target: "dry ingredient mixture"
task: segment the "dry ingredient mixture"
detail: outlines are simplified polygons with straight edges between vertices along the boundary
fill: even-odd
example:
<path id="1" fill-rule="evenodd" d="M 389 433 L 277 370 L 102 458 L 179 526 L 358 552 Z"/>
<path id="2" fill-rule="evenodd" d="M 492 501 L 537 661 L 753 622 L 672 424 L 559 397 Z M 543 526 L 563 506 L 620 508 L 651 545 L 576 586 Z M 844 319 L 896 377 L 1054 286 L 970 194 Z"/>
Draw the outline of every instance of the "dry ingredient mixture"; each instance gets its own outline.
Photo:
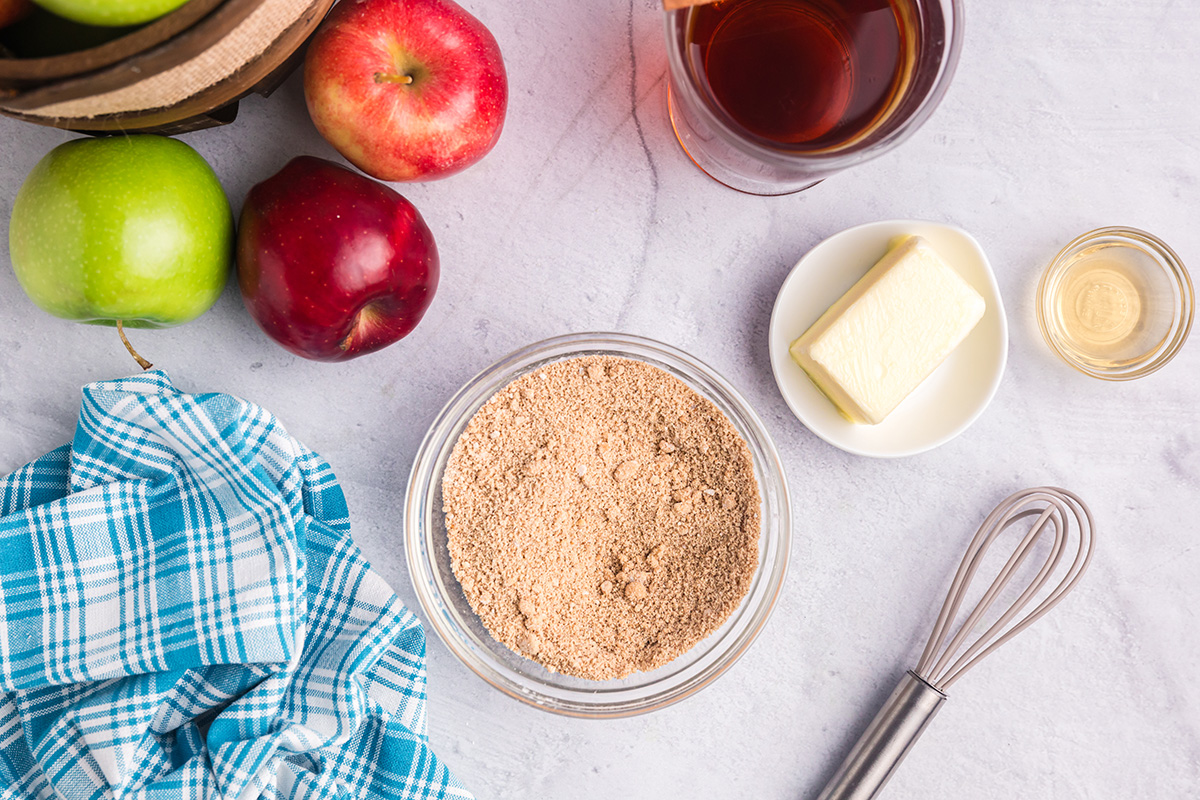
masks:
<path id="1" fill-rule="evenodd" d="M 719 409 L 669 373 L 643 362 L 608 356 L 586 356 L 553 363 L 509 383 L 476 412 L 453 449 L 442 483 L 451 564 L 469 603 L 498 642 L 556 672 L 604 681 L 665 665 L 717 629 L 745 596 L 757 566 L 761 500 L 747 445 Z"/>

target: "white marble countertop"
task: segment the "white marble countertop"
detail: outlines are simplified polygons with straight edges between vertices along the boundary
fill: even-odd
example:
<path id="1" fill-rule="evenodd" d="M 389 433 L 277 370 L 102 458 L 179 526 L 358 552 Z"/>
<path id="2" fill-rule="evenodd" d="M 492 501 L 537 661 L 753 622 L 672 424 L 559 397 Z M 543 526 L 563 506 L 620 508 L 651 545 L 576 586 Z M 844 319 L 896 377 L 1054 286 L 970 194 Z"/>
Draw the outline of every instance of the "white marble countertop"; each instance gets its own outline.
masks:
<path id="1" fill-rule="evenodd" d="M 416 608 L 401 545 L 401 501 L 415 447 L 440 406 L 472 374 L 513 349 L 564 331 L 617 330 L 654 337 L 683 348 L 716 367 L 751 400 L 779 445 L 791 482 L 796 523 L 791 569 L 773 617 L 750 651 L 713 686 L 669 709 L 632 719 L 596 722 L 555 717 L 500 695 L 458 663 L 435 637 L 429 643 L 430 734 L 435 748 L 479 798 L 812 798 L 900 673 L 916 660 L 962 548 L 985 512 L 1010 490 L 1048 482 L 1073 488 L 1092 504 L 1100 527 L 1097 559 L 1076 594 L 966 677 L 884 794 L 888 798 L 1171 798 L 1200 795 L 1200 421 L 1200 342 L 1193 341 L 1163 372 L 1124 385 L 1084 378 L 1054 359 L 1037 333 L 1032 302 L 1039 272 L 1065 241 L 1096 226 L 1124 223 L 1158 233 L 1188 261 L 1200 263 L 1200 48 L 1200 7 L 1171 0 L 1065 0 L 1055 3 L 969 2 L 966 40 L 955 83 L 930 122 L 900 149 L 797 196 L 763 200 L 726 191 L 693 168 L 676 145 L 665 119 L 663 26 L 652 0 L 598 0 L 584 6 L 547 0 L 466 3 L 494 31 L 506 56 L 512 94 L 507 127 L 495 151 L 477 167 L 443 182 L 400 187 L 430 222 L 442 254 L 443 280 L 427 317 L 408 339 L 377 354 L 336 366 L 294 358 L 257 331 L 232 284 L 211 312 L 183 328 L 137 334 L 137 345 L 185 389 L 232 392 L 264 405 L 332 463 L 348 494 L 356 540 L 410 606 Z M 989 411 L 961 437 L 925 455 L 887 462 L 848 455 L 812 436 L 787 410 L 770 374 L 765 333 L 774 296 L 791 265 L 820 239 L 850 225 L 885 218 L 923 218 L 959 224 L 980 239 L 996 269 L 1012 327 L 1008 372 Z M 83 383 L 128 373 L 133 366 L 113 331 L 60 321 L 34 309 L 7 267 L 0 269 L 0 471 L 7 472 L 70 438 Z M 312 129 L 296 75 L 274 97 L 245 100 L 236 124 L 183 137 L 212 162 L 234 203 L 295 154 L 336 155 Z M 40 157 L 71 135 L 0 118 L 0 218 L 7 220 L 17 187 Z"/>

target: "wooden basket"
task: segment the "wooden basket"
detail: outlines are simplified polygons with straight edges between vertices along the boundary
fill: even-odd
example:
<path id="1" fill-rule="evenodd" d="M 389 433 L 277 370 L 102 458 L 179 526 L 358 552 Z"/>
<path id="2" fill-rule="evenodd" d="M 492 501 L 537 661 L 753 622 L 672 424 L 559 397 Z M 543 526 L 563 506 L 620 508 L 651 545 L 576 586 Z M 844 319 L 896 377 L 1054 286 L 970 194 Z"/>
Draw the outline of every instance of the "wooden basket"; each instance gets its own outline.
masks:
<path id="1" fill-rule="evenodd" d="M 91 133 L 124 132 L 178 133 L 230 122 L 236 117 L 238 99 L 254 91 L 268 95 L 299 62 L 301 45 L 318 25 L 335 0 L 189 0 L 180 8 L 149 24 L 102 45 L 66 55 L 32 59 L 0 58 L 0 113 L 39 124 Z"/>

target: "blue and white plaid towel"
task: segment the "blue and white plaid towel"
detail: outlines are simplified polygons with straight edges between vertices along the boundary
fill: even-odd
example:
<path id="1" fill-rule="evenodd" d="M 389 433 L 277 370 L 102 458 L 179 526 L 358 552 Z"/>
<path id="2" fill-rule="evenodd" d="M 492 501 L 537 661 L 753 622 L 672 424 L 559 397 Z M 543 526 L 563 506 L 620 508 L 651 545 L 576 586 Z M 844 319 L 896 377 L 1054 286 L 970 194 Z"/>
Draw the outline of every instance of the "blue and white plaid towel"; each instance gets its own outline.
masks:
<path id="1" fill-rule="evenodd" d="M 265 410 L 225 394 L 180 394 L 161 371 L 86 387 L 75 439 L 0 481 L 0 799 L 63 798 L 167 800 L 470 798 L 426 744 L 424 638 L 420 625 L 352 544 L 345 499 L 328 464 L 298 442 Z"/>

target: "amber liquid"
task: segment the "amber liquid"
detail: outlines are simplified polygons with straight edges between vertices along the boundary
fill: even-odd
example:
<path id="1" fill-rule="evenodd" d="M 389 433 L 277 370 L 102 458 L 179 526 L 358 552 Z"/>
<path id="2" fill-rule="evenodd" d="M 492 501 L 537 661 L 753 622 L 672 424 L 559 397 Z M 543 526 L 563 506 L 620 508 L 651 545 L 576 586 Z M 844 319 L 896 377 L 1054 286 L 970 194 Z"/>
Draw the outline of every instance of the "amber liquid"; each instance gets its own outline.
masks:
<path id="1" fill-rule="evenodd" d="M 688 42 L 693 65 L 719 106 L 735 124 L 754 136 L 803 151 L 841 147 L 868 133 L 886 117 L 903 91 L 915 60 L 915 19 L 910 0 L 722 0 L 693 8 Z"/>
<path id="2" fill-rule="evenodd" d="M 1054 305 L 1061 346 L 1071 353 L 1076 360 L 1102 369 L 1125 368 L 1136 365 L 1155 353 L 1164 343 L 1170 328 L 1170 293 L 1148 283 L 1147 277 L 1157 274 L 1152 257 L 1134 246 L 1097 245 L 1081 252 L 1067 265 L 1055 287 Z"/>

